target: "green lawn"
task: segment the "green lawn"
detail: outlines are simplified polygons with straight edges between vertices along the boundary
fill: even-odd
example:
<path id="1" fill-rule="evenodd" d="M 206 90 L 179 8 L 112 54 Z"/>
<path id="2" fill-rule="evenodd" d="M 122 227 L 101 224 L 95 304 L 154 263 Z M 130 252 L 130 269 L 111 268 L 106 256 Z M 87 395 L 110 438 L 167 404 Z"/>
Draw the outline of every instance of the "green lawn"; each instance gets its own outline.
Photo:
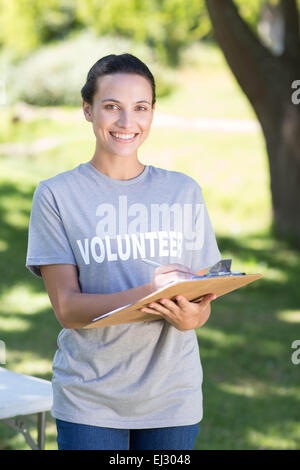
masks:
<path id="1" fill-rule="evenodd" d="M 206 132 L 184 129 L 153 128 L 148 139 L 140 150 L 140 160 L 144 163 L 184 172 L 197 180 L 201 185 L 222 255 L 233 259 L 232 269 L 263 274 L 262 279 L 213 302 L 211 317 L 205 326 L 197 331 L 204 374 L 203 390 L 204 400 L 204 416 L 196 445 L 196 449 L 300 449 L 300 407 L 299 366 L 291 362 L 291 343 L 299 337 L 300 309 L 299 279 L 300 275 L 300 255 L 286 243 L 277 241 L 270 236 L 271 208 L 268 165 L 262 133 L 244 133 Z M 0 155 L 0 205 L 1 217 L 0 250 L 1 283 L 0 290 L 0 339 L 6 342 L 7 367 L 12 370 L 41 377 L 50 380 L 52 359 L 56 350 L 56 340 L 60 327 L 53 313 L 42 281 L 29 273 L 25 266 L 28 224 L 33 192 L 38 182 L 90 159 L 94 149 L 94 136 L 89 124 L 82 117 L 82 121 L 64 123 L 49 119 L 27 123 L 7 124 L 0 136 L 0 143 L 5 141 L 26 142 L 48 136 L 65 139 L 53 149 L 21 155 Z M 181 70 L 178 76 L 181 86 L 172 98 L 166 98 L 157 104 L 158 112 L 194 117 L 253 119 L 253 114 L 218 52 L 213 50 L 209 56 L 204 50 L 203 64 Z M 23 437 L 0 423 L 0 449 L 28 449 Z M 48 412 L 46 449 L 56 449 L 56 432 L 54 420 Z M 29 420 L 30 431 L 35 435 L 35 421 L 32 415 Z M 1 110 L 0 118 L 10 115 L 10 110 Z"/>

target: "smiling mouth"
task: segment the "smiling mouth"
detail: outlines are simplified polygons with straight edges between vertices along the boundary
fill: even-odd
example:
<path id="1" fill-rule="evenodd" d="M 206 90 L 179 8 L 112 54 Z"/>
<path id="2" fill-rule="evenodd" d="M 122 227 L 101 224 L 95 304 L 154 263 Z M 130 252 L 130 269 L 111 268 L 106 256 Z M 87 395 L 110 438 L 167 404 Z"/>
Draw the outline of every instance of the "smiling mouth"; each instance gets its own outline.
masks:
<path id="1" fill-rule="evenodd" d="M 117 133 L 113 132 L 109 132 L 112 137 L 115 141 L 125 143 L 129 143 L 133 142 L 138 135 L 138 133 L 124 134 Z"/>

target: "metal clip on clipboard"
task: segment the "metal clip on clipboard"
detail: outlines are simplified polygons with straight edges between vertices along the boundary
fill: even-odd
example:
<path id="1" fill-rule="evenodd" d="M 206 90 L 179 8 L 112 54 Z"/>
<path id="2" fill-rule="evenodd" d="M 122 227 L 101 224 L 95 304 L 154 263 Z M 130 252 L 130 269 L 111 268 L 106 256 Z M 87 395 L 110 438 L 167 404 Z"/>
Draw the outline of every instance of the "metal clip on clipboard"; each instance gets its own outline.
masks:
<path id="1" fill-rule="evenodd" d="M 209 267 L 208 273 L 202 276 L 196 275 L 193 276 L 192 279 L 201 279 L 205 278 L 222 276 L 235 275 L 244 275 L 247 273 L 243 273 L 238 271 L 231 271 L 231 267 L 232 259 L 222 259 L 210 268 Z"/>
<path id="2" fill-rule="evenodd" d="M 232 259 L 222 259 L 214 265 L 208 270 L 208 273 L 202 276 L 196 275 L 193 276 L 192 279 L 205 279 L 215 277 L 233 275 L 244 275 L 247 273 L 243 273 L 238 271 L 231 271 L 231 267 Z M 204 296 L 202 295 L 189 301 L 197 303 L 201 301 L 201 300 Z"/>

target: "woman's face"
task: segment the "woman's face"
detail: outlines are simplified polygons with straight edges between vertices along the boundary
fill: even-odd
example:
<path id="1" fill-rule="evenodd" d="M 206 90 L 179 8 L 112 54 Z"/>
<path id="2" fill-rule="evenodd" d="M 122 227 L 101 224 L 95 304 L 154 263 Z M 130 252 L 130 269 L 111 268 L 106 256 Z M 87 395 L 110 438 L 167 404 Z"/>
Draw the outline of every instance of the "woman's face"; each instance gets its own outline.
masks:
<path id="1" fill-rule="evenodd" d="M 148 136 L 153 118 L 153 113 L 155 106 L 152 107 L 152 89 L 150 84 L 146 78 L 136 74 L 116 73 L 117 74 L 105 75 L 98 79 L 98 88 L 93 100 L 93 106 L 83 101 L 83 108 L 86 119 L 93 123 L 93 128 L 97 143 L 98 149 L 108 155 L 128 156 L 137 155 L 137 150 Z"/>

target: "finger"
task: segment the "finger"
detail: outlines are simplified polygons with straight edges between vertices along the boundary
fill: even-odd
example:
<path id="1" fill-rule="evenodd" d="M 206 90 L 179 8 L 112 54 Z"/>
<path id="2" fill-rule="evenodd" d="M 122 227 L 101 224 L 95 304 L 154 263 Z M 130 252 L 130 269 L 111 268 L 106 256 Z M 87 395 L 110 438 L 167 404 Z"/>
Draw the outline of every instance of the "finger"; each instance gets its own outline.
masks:
<path id="1" fill-rule="evenodd" d="M 163 286 L 172 282 L 179 282 L 183 280 L 188 279 L 191 277 L 191 273 L 185 273 L 177 271 L 174 271 L 166 273 L 157 275 L 155 279 L 156 283 L 160 284 Z"/>
<path id="2" fill-rule="evenodd" d="M 158 302 L 151 302 L 148 307 L 149 307 L 160 312 L 164 314 L 168 314 L 169 312 L 166 306 L 165 306 Z"/>
<path id="3" fill-rule="evenodd" d="M 211 302 L 213 300 L 217 298 L 216 294 L 210 293 L 211 294 L 206 294 L 201 302 L 201 303 L 205 303 L 207 304 Z"/>
<path id="4" fill-rule="evenodd" d="M 170 311 L 174 313 L 178 312 L 178 310 L 179 306 L 176 303 L 169 299 L 163 299 L 165 298 L 161 299 L 160 298 L 160 303 L 169 310 L 167 312 L 169 313 Z"/>
<path id="5" fill-rule="evenodd" d="M 170 264 L 168 265 L 163 265 L 156 268 L 155 268 L 154 272 L 156 275 L 161 274 L 165 274 L 169 272 L 177 271 L 178 269 L 178 265 Z"/>
<path id="6" fill-rule="evenodd" d="M 149 313 L 160 316 L 162 316 L 164 315 L 160 312 L 154 309 L 147 307 L 143 307 L 139 310 L 144 313 Z"/>
<path id="7" fill-rule="evenodd" d="M 158 302 L 151 302 L 151 303 L 141 309 L 141 311 L 147 311 L 150 313 L 158 313 L 163 315 L 168 314 L 170 314 L 170 312 L 168 309 Z"/>
<path id="8" fill-rule="evenodd" d="M 177 301 L 178 306 L 182 309 L 186 308 L 189 304 L 190 303 L 185 297 L 180 295 L 175 297 Z"/>
<path id="9" fill-rule="evenodd" d="M 174 267 L 172 268 L 181 272 L 191 272 L 191 271 L 189 267 L 182 264 L 176 263 L 168 265 L 171 267 Z"/>
<path id="10" fill-rule="evenodd" d="M 182 272 L 189 273 L 191 272 L 189 268 L 187 266 L 177 263 L 172 263 L 174 264 L 170 264 L 157 267 L 154 271 L 155 274 L 165 274 L 169 272 Z"/>
<path id="11" fill-rule="evenodd" d="M 210 297 L 210 300 L 215 300 L 217 297 L 217 295 L 213 293 L 207 295 L 211 296 Z"/>

